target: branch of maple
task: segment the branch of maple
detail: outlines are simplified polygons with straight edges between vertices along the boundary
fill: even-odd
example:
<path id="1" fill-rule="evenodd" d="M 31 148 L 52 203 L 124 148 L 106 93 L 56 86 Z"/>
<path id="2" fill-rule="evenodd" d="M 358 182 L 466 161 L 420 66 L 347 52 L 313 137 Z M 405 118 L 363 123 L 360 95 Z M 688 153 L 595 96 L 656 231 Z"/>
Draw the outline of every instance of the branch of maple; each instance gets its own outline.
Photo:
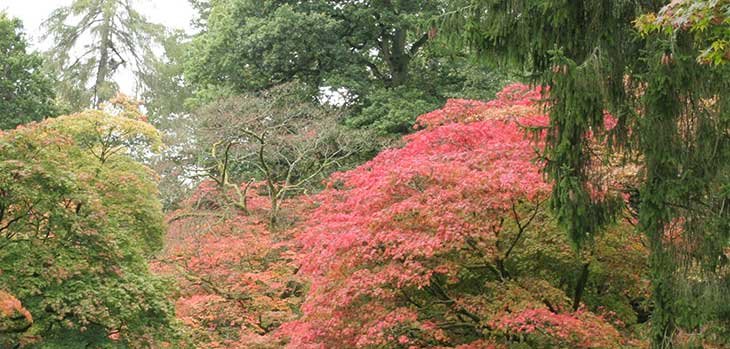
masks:
<path id="1" fill-rule="evenodd" d="M 236 302 L 243 306 L 243 302 L 252 300 L 252 297 L 248 295 L 237 295 L 223 290 L 218 286 L 212 280 L 201 277 L 191 271 L 187 268 L 182 268 L 182 267 L 178 269 L 183 269 L 181 273 L 185 279 L 198 285 L 199 285 L 207 292 L 218 295 L 227 300 Z"/>
<path id="2" fill-rule="evenodd" d="M 515 239 L 511 243 L 508 249 L 502 258 L 502 260 L 508 259 L 511 253 L 516 245 L 519 241 L 523 234 L 531 224 L 539 212 L 539 210 L 542 205 L 546 200 L 542 200 L 537 202 L 530 217 L 524 225 L 522 224 L 517 212 L 515 203 L 513 202 L 511 208 L 514 220 L 517 225 L 518 229 L 518 233 Z"/>
<path id="3" fill-rule="evenodd" d="M 469 311 L 463 307 L 457 305 L 457 302 L 452 299 L 443 288 L 436 278 L 432 276 L 428 288 L 435 291 L 431 293 L 438 298 L 451 304 L 457 309 L 454 310 L 458 313 L 468 317 L 476 323 L 481 323 L 481 318 L 477 315 Z"/>
<path id="4" fill-rule="evenodd" d="M 338 160 L 344 159 L 350 156 L 356 152 L 353 150 L 346 153 L 342 154 L 342 149 L 338 149 L 326 158 L 315 171 L 308 176 L 298 181 L 297 183 L 288 185 L 286 189 L 288 191 L 294 190 L 300 188 L 307 183 L 317 176 L 321 174 L 324 170 L 332 165 L 337 163 Z"/>
<path id="5" fill-rule="evenodd" d="M 405 297 L 406 301 L 411 304 L 418 308 L 422 308 L 422 305 L 418 304 L 415 300 L 414 301 L 410 295 L 408 295 L 408 294 L 404 288 L 399 288 L 399 289 L 404 297 Z"/>
<path id="6" fill-rule="evenodd" d="M 465 236 L 465 241 L 468 247 L 470 247 L 475 254 L 484 262 L 484 265 L 479 267 L 490 269 L 490 271 L 494 272 L 497 277 L 502 281 L 507 281 L 499 270 L 492 262 L 481 250 L 478 246 L 473 238 L 469 236 Z"/>
<path id="7" fill-rule="evenodd" d="M 228 177 L 227 173 L 228 171 L 229 161 L 230 151 L 235 143 L 236 142 L 229 142 L 226 147 L 224 153 L 223 166 L 221 172 L 221 177 L 222 175 L 221 181 L 224 185 L 228 184 Z"/>
<path id="8" fill-rule="evenodd" d="M 10 226 L 19 221 L 25 217 L 33 210 L 33 206 L 32 206 L 28 208 L 27 212 L 17 216 L 12 219 L 9 220 L 5 225 L 1 226 L 0 227 L 0 233 L 7 230 L 9 231 Z M 15 234 L 9 234 L 5 237 L 10 240 Z"/>
<path id="9" fill-rule="evenodd" d="M 475 329 L 479 326 L 477 324 L 465 322 L 445 322 L 443 323 L 436 323 L 436 326 L 441 329 L 450 329 L 455 328 L 466 327 Z"/>
<path id="10" fill-rule="evenodd" d="M 300 152 L 297 158 L 292 162 L 290 162 L 288 158 L 282 155 L 283 157 L 286 161 L 288 165 L 287 171 L 286 178 L 284 182 L 285 187 L 289 187 L 290 185 L 292 175 L 294 170 L 299 162 L 304 159 L 307 154 L 307 150 Z"/>
<path id="11" fill-rule="evenodd" d="M 246 185 L 243 191 L 241 191 L 240 187 L 234 183 L 225 182 L 225 185 L 231 187 L 235 191 L 238 198 L 238 202 L 234 202 L 234 206 L 242 210 L 245 215 L 249 215 L 250 213 L 247 206 L 247 194 L 250 188 L 255 181 L 254 179 L 251 179 Z"/>
<path id="12" fill-rule="evenodd" d="M 4 204 L 0 203 L 0 221 L 1 223 L 4 219 L 4 218 L 6 211 L 7 207 Z M 1 192 L 4 194 L 4 191 L 0 191 Z M 1 195 L 4 196 L 6 195 Z"/>

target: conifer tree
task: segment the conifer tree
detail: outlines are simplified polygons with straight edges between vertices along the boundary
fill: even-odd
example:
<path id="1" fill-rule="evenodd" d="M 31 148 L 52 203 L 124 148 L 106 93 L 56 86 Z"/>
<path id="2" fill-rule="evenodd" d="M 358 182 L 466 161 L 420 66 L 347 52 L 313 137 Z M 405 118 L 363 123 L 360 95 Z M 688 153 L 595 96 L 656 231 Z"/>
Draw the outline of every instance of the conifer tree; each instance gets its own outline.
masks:
<path id="1" fill-rule="evenodd" d="M 728 165 L 730 159 L 729 124 L 727 68 L 720 64 L 712 66 L 702 63 L 703 52 L 707 52 L 707 43 L 725 22 L 720 11 L 711 11 L 706 21 L 691 15 L 720 2 L 675 1 L 663 8 L 665 1 L 603 1 L 467 0 L 454 4 L 454 11 L 445 16 L 442 33 L 481 58 L 508 65 L 531 74 L 533 83 L 549 87 L 549 97 L 544 102 L 550 116 L 544 156 L 546 161 L 545 174 L 553 182 L 552 206 L 560 223 L 578 249 L 590 243 L 615 218 L 620 206 L 619 194 L 629 192 L 636 205 L 639 225 L 651 250 L 650 266 L 653 288 L 652 339 L 654 348 L 672 348 L 679 332 L 697 332 L 704 326 L 723 319 L 727 294 L 728 200 Z M 590 171 L 592 158 L 588 144 L 591 137 L 600 137 L 610 144 L 612 153 L 624 156 L 641 167 L 635 184 L 619 188 L 613 196 L 594 195 L 594 189 L 605 180 Z M 603 121 L 606 111 L 617 117 L 618 125 L 609 131 Z M 694 30 L 680 22 L 694 19 L 704 29 Z M 644 36 L 634 27 L 644 25 Z"/>
<path id="2" fill-rule="evenodd" d="M 119 68 L 130 64 L 135 72 L 142 72 L 145 62 L 145 54 L 149 52 L 151 43 L 157 34 L 162 32 L 160 27 L 151 23 L 134 8 L 132 0 L 74 0 L 70 5 L 56 9 L 44 24 L 47 30 L 46 36 L 53 38 L 55 45 L 50 52 L 51 58 L 60 77 L 59 93 L 71 109 L 78 110 L 91 106 L 98 108 L 100 103 L 113 97 L 118 87 L 112 79 Z M 75 24 L 69 25 L 69 21 L 75 20 Z"/>

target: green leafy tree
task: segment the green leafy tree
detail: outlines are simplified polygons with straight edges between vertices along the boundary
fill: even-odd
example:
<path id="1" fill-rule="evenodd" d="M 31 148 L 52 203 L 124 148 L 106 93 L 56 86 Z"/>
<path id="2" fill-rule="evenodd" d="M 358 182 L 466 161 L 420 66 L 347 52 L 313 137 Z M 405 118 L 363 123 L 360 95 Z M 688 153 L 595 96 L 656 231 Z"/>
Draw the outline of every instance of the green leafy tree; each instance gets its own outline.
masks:
<path id="1" fill-rule="evenodd" d="M 236 93 L 259 90 L 295 80 L 303 81 L 311 88 L 310 95 L 317 96 L 325 89 L 336 96 L 337 102 L 353 108 L 354 115 L 347 123 L 357 127 L 373 127 L 384 133 L 409 132 L 416 116 L 438 107 L 459 88 L 453 88 L 467 80 L 465 73 L 452 68 L 454 64 L 465 64 L 469 59 L 448 52 L 433 44 L 434 30 L 430 30 L 429 21 L 444 10 L 445 2 L 439 0 L 417 1 L 334 1 L 327 0 L 286 1 L 219 0 L 207 2 L 196 2 L 207 25 L 204 32 L 195 41 L 193 53 L 188 64 L 187 75 L 203 97 L 212 88 L 223 88 Z M 497 91 L 496 86 L 484 94 L 488 97 Z M 470 72 L 485 75 L 483 71 Z"/>
<path id="2" fill-rule="evenodd" d="M 730 4 L 726 1 L 700 0 L 678 0 L 664 7 L 657 13 L 647 13 L 637 20 L 637 26 L 643 34 L 659 32 L 668 35 L 683 32 L 689 32 L 696 41 L 700 51 L 698 62 L 718 65 L 730 62 Z"/>
<path id="3" fill-rule="evenodd" d="M 0 12 L 0 72 L 0 129 L 12 129 L 19 125 L 34 121 L 38 121 L 56 114 L 52 79 L 42 71 L 43 60 L 39 54 L 28 52 L 28 44 L 23 32 L 23 27 L 20 20 L 11 18 L 4 12 Z"/>
<path id="4" fill-rule="evenodd" d="M 145 64 L 144 56 L 149 52 L 151 43 L 157 34 L 163 32 L 161 27 L 151 23 L 133 7 L 132 0 L 75 0 L 69 5 L 56 9 L 46 21 L 45 26 L 47 30 L 46 37 L 52 38 L 55 45 L 49 53 L 54 70 L 60 78 L 59 94 L 72 110 L 81 110 L 90 106 L 98 108 L 101 102 L 113 97 L 118 88 L 113 78 L 120 67 L 131 66 L 132 70 L 138 73 L 143 71 Z"/>
<path id="5" fill-rule="evenodd" d="M 550 116 L 544 156 L 547 161 L 545 172 L 553 184 L 552 206 L 562 227 L 567 231 L 574 245 L 580 248 L 588 246 L 616 218 L 619 191 L 607 196 L 595 195 L 595 189 L 608 187 L 610 182 L 590 169 L 598 162 L 588 145 L 597 138 L 608 143 L 607 154 L 619 155 L 640 168 L 633 180 L 613 189 L 630 194 L 640 229 L 650 250 L 653 310 L 651 315 L 653 348 L 669 348 L 680 344 L 683 336 L 727 345 L 724 335 L 716 335 L 713 330 L 725 328 L 728 287 L 728 213 L 726 209 L 730 144 L 727 140 L 729 107 L 727 66 L 702 64 L 696 57 L 715 59 L 712 51 L 707 55 L 707 40 L 717 40 L 717 34 L 723 30 L 724 20 L 701 21 L 692 31 L 693 13 L 706 13 L 705 8 L 725 2 L 686 1 L 594 1 L 466 0 L 454 2 L 454 10 L 447 15 L 442 29 L 458 48 L 469 47 L 476 55 L 532 73 L 534 83 L 549 87 L 546 107 Z M 660 12 L 664 14 L 680 14 L 676 20 L 660 21 L 644 31 L 649 35 L 641 37 L 633 25 L 641 15 Z M 652 23 L 652 18 L 641 17 L 639 24 Z M 610 127 L 606 120 L 616 120 L 616 127 Z M 606 118 L 606 110 L 616 118 Z"/>
<path id="6" fill-rule="evenodd" d="M 132 110 L 110 106 L 106 109 L 115 110 L 116 117 L 97 110 L 61 117 L 0 135 L 0 271 L 0 289 L 15 296 L 32 316 L 32 324 L 14 329 L 11 345 L 24 343 L 39 348 L 126 347 L 158 347 L 165 342 L 178 344 L 173 308 L 167 297 L 167 281 L 149 273 L 146 257 L 160 250 L 164 225 L 153 174 L 150 169 L 133 160 L 132 154 L 156 149 L 160 144 L 158 132 L 150 125 L 136 119 Z"/>

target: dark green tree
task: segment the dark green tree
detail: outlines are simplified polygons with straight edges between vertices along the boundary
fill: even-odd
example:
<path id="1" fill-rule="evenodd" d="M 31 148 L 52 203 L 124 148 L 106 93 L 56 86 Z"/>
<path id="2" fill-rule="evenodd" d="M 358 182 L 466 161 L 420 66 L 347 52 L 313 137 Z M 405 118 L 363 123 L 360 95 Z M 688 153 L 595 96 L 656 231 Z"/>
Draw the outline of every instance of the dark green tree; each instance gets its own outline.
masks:
<path id="1" fill-rule="evenodd" d="M 447 38 L 459 48 L 468 47 L 476 55 L 532 74 L 534 83 L 550 87 L 546 105 L 550 118 L 544 155 L 546 162 L 545 172 L 553 184 L 552 205 L 559 221 L 579 249 L 589 243 L 616 217 L 620 202 L 614 197 L 594 196 L 591 188 L 606 185 L 605 179 L 595 175 L 596 158 L 590 151 L 589 142 L 597 137 L 608 142 L 611 154 L 623 156 L 639 165 L 635 186 L 626 186 L 621 190 L 631 193 L 636 206 L 639 224 L 650 250 L 650 277 L 653 284 L 652 341 L 655 348 L 674 348 L 677 332 L 703 334 L 709 324 L 727 320 L 728 268 L 727 249 L 730 243 L 728 232 L 728 179 L 730 155 L 727 67 L 703 65 L 696 59 L 706 47 L 706 41 L 694 40 L 694 36 L 717 31 L 683 31 L 681 24 L 642 38 L 633 25 L 639 16 L 660 11 L 666 1 L 605 1 L 467 0 L 454 3 L 454 11 L 444 16 L 443 28 Z M 675 1 L 670 5 L 695 8 L 711 2 Z M 610 129 L 604 122 L 604 111 L 608 111 L 617 119 L 617 125 Z M 724 21 L 708 22 L 704 25 L 719 25 Z M 659 16 L 677 12 L 665 10 Z"/>
<path id="2" fill-rule="evenodd" d="M 317 97 L 325 89 L 336 96 L 337 102 L 352 107 L 355 115 L 347 121 L 357 127 L 373 127 L 385 133 L 408 132 L 416 116 L 441 106 L 447 97 L 460 90 L 467 79 L 467 72 L 485 75 L 484 71 L 454 69 L 455 65 L 466 65 L 469 61 L 432 44 L 435 32 L 429 28 L 429 21 L 444 10 L 446 2 L 438 0 L 418 1 L 333 1 L 329 0 L 283 1 L 220 0 L 207 2 L 196 2 L 207 25 L 203 34 L 197 37 L 186 74 L 202 95 L 212 87 L 238 93 L 264 89 L 294 80 L 302 81 L 310 86 L 312 95 Z M 482 94 L 487 98 L 496 91 L 496 85 Z M 488 79 L 499 80 L 488 75 Z"/>
<path id="3" fill-rule="evenodd" d="M 43 60 L 39 54 L 28 52 L 28 44 L 23 32 L 23 26 L 19 19 L 10 18 L 6 13 L 0 11 L 0 129 L 12 129 L 19 125 L 34 121 L 38 121 L 56 114 L 53 87 L 53 80 L 42 71 Z"/>

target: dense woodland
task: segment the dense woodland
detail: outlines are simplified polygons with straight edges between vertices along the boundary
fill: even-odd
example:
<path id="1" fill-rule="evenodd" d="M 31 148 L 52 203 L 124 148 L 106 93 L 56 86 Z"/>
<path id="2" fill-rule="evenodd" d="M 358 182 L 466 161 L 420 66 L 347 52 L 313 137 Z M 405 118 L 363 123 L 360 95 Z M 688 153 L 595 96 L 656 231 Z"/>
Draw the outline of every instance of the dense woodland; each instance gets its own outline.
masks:
<path id="1" fill-rule="evenodd" d="M 730 0 L 188 0 L 198 14 L 186 32 L 151 23 L 139 10 L 143 0 L 69 0 L 66 7 L 51 9 L 43 27 L 47 50 L 33 51 L 22 21 L 0 11 L 0 348 L 289 348 L 293 349 L 396 348 L 506 349 L 511 348 L 730 348 Z M 119 78 L 133 73 L 137 91 L 121 94 Z"/>

